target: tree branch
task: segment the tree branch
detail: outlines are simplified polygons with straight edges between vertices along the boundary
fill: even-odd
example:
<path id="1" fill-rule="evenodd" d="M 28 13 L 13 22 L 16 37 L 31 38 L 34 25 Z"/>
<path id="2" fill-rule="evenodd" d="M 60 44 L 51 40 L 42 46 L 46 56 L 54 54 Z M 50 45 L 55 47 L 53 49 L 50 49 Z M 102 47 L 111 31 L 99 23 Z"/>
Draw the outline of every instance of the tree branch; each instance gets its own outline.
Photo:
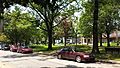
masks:
<path id="1" fill-rule="evenodd" d="M 35 7 L 31 4 L 31 2 L 29 2 L 32 7 L 34 11 L 35 10 L 40 17 L 41 17 L 45 22 L 46 20 L 42 17 L 43 14 L 39 11 L 37 9 L 35 9 Z M 40 12 L 40 13 L 39 12 Z M 40 14 L 41 13 L 41 14 Z"/>
<path id="2" fill-rule="evenodd" d="M 45 21 L 47 28 L 49 28 L 48 23 L 47 23 L 47 19 L 46 16 L 40 11 L 37 10 L 37 9 L 35 9 L 35 7 L 31 4 L 31 2 L 30 3 L 31 6 L 32 6 L 33 10 L 35 10 L 39 16 Z M 43 15 L 45 17 L 45 19 L 41 15 Z M 42 28 L 44 30 L 46 31 L 47 30 Z M 40 14 L 40 13 L 42 13 Z M 40 13 L 39 12 L 40 12 Z"/>
<path id="3" fill-rule="evenodd" d="M 66 19 L 68 17 L 63 18 L 62 20 L 60 20 L 58 24 L 52 27 L 53 28 L 54 28 L 59 25 L 62 21 Z"/>

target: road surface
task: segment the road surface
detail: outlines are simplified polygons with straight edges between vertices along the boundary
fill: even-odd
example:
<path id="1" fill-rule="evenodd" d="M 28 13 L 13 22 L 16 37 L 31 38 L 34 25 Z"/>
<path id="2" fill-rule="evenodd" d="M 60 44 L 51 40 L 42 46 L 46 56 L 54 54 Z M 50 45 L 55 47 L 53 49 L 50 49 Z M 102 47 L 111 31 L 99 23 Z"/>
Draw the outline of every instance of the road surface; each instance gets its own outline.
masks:
<path id="1" fill-rule="evenodd" d="M 78 63 L 74 61 L 66 60 L 61 60 L 51 56 L 40 55 L 30 54 L 24 54 L 7 51 L 4 51 L 0 50 L 0 68 L 120 68 L 120 64 L 114 64 L 102 63 L 98 62 L 94 63 Z"/>

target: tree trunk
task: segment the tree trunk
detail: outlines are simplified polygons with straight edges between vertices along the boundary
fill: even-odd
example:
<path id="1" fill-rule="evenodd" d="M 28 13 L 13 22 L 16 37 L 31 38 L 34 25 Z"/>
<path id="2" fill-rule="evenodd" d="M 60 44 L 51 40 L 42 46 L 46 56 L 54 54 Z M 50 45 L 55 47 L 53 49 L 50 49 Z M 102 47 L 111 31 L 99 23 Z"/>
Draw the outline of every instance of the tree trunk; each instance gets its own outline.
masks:
<path id="1" fill-rule="evenodd" d="M 94 11 L 94 16 L 93 29 L 93 44 L 92 53 L 99 53 L 98 44 L 98 0 L 95 0 L 94 6 L 95 4 Z"/>
<path id="2" fill-rule="evenodd" d="M 100 33 L 100 46 L 102 46 L 102 33 Z"/>
<path id="3" fill-rule="evenodd" d="M 46 50 L 52 50 L 52 29 L 49 29 L 48 32 L 48 49 Z"/>
<path id="4" fill-rule="evenodd" d="M 107 47 L 111 46 L 110 45 L 110 35 L 109 37 L 110 33 L 107 31 L 106 30 L 107 36 Z"/>
<path id="5" fill-rule="evenodd" d="M 3 21 L 4 20 L 0 19 L 0 32 L 4 31 L 3 30 Z"/>
<path id="6" fill-rule="evenodd" d="M 17 32 L 16 25 L 15 27 L 15 43 L 17 44 L 18 43 Z"/>
<path id="7" fill-rule="evenodd" d="M 88 38 L 87 40 L 86 38 L 87 46 L 89 43 Z"/>
<path id="8" fill-rule="evenodd" d="M 55 38 L 53 36 L 53 45 L 55 45 Z"/>
<path id="9" fill-rule="evenodd" d="M 67 37 L 65 33 L 64 40 L 64 46 L 66 46 Z"/>
<path id="10" fill-rule="evenodd" d="M 77 32 L 76 34 L 76 46 L 77 44 Z"/>

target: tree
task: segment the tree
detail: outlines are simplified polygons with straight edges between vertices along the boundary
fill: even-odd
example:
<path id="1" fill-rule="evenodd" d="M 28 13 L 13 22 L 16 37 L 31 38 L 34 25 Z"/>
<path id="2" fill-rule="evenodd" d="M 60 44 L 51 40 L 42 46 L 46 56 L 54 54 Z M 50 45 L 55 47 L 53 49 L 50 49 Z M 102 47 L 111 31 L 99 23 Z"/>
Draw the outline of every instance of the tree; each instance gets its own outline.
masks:
<path id="1" fill-rule="evenodd" d="M 55 31 L 54 29 L 55 35 L 53 35 L 57 37 L 55 38 L 60 38 L 64 37 L 64 45 L 65 47 L 67 43 L 67 39 L 70 35 L 72 30 L 71 31 L 72 26 L 72 22 L 68 19 L 70 18 L 67 18 L 61 22 L 55 29 Z"/>
<path id="2" fill-rule="evenodd" d="M 53 32 L 53 31 L 54 26 L 55 28 L 54 23 L 58 23 L 56 21 L 57 18 L 58 20 L 58 18 L 61 14 L 62 12 L 63 14 L 63 10 L 66 14 L 66 12 L 70 12 L 75 10 L 74 6 L 75 7 L 76 6 L 70 4 L 77 1 L 75 0 L 64 0 L 66 1 L 60 0 L 32 0 L 34 1 L 31 0 L 31 2 L 29 2 L 32 8 L 32 9 L 36 11 L 40 17 L 44 22 L 46 26 L 47 27 L 42 29 L 46 31 L 47 31 L 48 37 L 48 50 L 52 50 L 52 40 L 53 34 L 52 36 Z M 67 9 L 67 6 L 73 6 L 71 8 Z M 62 20 L 64 20 L 63 18 Z"/>
<path id="3" fill-rule="evenodd" d="M 106 33 L 108 36 L 107 36 L 108 42 L 107 42 L 109 46 L 109 34 L 116 29 L 116 26 L 115 23 L 116 23 L 116 21 L 119 21 L 119 14 L 118 14 L 119 4 L 117 0 L 113 1 L 112 0 L 108 0 L 106 1 L 106 0 L 99 1 L 99 13 L 98 13 L 98 9 L 96 9 L 93 11 L 94 8 L 93 8 L 93 6 L 96 3 L 94 2 L 94 4 L 93 3 L 92 1 L 88 1 L 83 3 L 82 6 L 85 7 L 85 10 L 80 19 L 81 22 L 79 23 L 84 22 L 83 25 L 82 24 L 79 24 L 84 27 L 84 29 L 88 27 L 94 27 L 93 30 L 94 31 L 93 34 L 95 34 L 96 35 L 96 33 L 99 33 L 100 34 L 100 37 L 101 39 L 100 39 L 101 41 L 100 42 L 102 46 L 102 33 Z M 94 40 L 93 42 L 93 50 L 95 49 L 96 53 L 98 49 L 95 48 L 98 48 L 98 45 L 95 45 L 95 42 L 94 41 L 96 41 L 95 39 L 93 39 Z M 97 17 L 94 17 L 95 19 L 92 19 L 93 18 L 93 15 L 92 12 L 94 12 L 94 16 L 97 16 Z M 96 7 L 98 8 L 98 6 L 97 5 L 98 3 L 96 4 Z M 92 24 L 93 21 L 93 25 L 88 25 L 88 24 Z M 96 24 L 96 21 L 95 21 L 97 19 L 97 21 L 98 23 Z M 97 19 L 99 15 L 99 19 Z M 86 32 L 85 30 L 81 29 Z M 97 25 L 94 27 L 94 25 Z M 96 29 L 96 27 L 99 27 Z M 95 31 L 98 30 L 98 32 Z M 89 31 L 91 31 L 90 29 Z M 94 32 L 96 32 L 96 33 L 94 33 Z M 94 23 L 93 20 L 94 20 Z M 88 30 L 88 29 L 85 29 Z M 98 16 L 97 15 L 98 14 Z M 87 32 L 89 32 L 87 31 Z M 95 38 L 97 38 L 95 37 Z M 99 42 L 97 41 L 97 42 Z M 96 44 L 98 44 L 96 43 Z M 97 2 L 97 1 L 96 1 Z M 97 11 L 97 12 L 96 11 Z M 85 25 L 86 24 L 86 25 Z M 84 26 L 83 25 L 84 25 Z M 80 27 L 81 28 L 81 27 Z M 95 46 L 94 46 L 95 45 Z"/>
<path id="4" fill-rule="evenodd" d="M 5 34 L 1 33 L 0 34 L 0 42 L 7 42 L 8 40 L 8 39 Z"/>
<path id="5" fill-rule="evenodd" d="M 11 4 L 17 3 L 25 6 L 27 5 L 37 12 L 37 13 L 44 22 L 46 26 L 47 27 L 42 29 L 46 31 L 47 31 L 48 37 L 48 50 L 51 50 L 52 48 L 52 36 L 54 25 L 54 23 L 57 23 L 55 19 L 60 16 L 61 13 L 66 12 L 64 13 L 68 12 L 71 13 L 71 11 L 75 11 L 77 9 L 78 11 L 80 6 L 76 6 L 72 4 L 76 4 L 74 3 L 78 1 L 79 0 L 64 0 L 66 1 L 62 0 L 16 0 L 18 1 L 14 0 L 13 1 L 9 0 L 5 0 L 4 2 L 3 0 L 1 4 L 5 3 L 5 7 L 9 7 L 10 3 Z M 79 4 L 77 3 L 76 3 L 77 5 Z M 71 8 L 68 8 L 69 7 Z M 77 8 L 74 8 L 75 7 Z M 67 8 L 69 9 L 66 9 Z"/>
<path id="6" fill-rule="evenodd" d="M 92 38 L 92 37 L 93 31 L 92 33 L 93 29 L 93 26 L 92 15 L 89 14 L 88 16 L 87 11 L 86 13 L 81 15 L 80 20 L 79 27 L 81 35 L 86 38 Z M 88 45 L 88 42 L 87 43 Z"/>
<path id="7" fill-rule="evenodd" d="M 83 13 L 80 19 L 80 28 L 82 28 L 81 31 L 82 34 L 88 37 L 92 36 L 93 33 L 93 47 L 92 52 L 95 53 L 99 53 L 98 44 L 98 0 L 91 1 L 89 0 L 87 2 L 83 2 L 82 6 L 85 7 L 85 11 L 83 11 Z"/>
<path id="8" fill-rule="evenodd" d="M 64 41 L 64 46 L 66 46 L 66 43 L 68 42 L 66 42 L 69 35 L 70 30 L 71 26 L 71 24 L 70 20 L 66 19 L 61 23 L 61 25 L 63 28 L 62 27 L 64 35 L 64 39 L 65 43 Z"/>
<path id="9" fill-rule="evenodd" d="M 119 4 L 117 0 L 113 1 L 111 0 L 107 0 L 109 1 L 100 1 L 100 10 L 99 17 L 100 21 L 99 19 L 100 23 L 100 30 L 99 28 L 100 32 L 103 32 L 107 34 L 107 46 L 110 46 L 110 41 L 109 37 L 110 33 L 111 33 L 117 29 L 115 28 L 119 25 L 116 25 L 116 22 L 119 21 L 119 17 L 120 19 L 118 12 L 119 14 Z"/>
<path id="10" fill-rule="evenodd" d="M 94 7 L 93 20 L 94 18 L 93 23 L 93 46 L 92 53 L 99 53 L 98 44 L 98 14 L 99 6 L 98 8 L 99 2 L 99 0 L 95 0 L 94 3 Z"/>
<path id="11" fill-rule="evenodd" d="M 6 21 L 6 23 L 4 23 L 5 25 L 4 31 L 7 37 L 12 41 L 17 44 L 19 41 L 19 43 L 26 42 L 24 43 L 28 44 L 34 32 L 35 28 L 35 18 L 28 13 L 22 13 L 21 9 L 16 6 L 14 11 L 8 13 L 8 12 L 5 13 L 4 18 Z"/>

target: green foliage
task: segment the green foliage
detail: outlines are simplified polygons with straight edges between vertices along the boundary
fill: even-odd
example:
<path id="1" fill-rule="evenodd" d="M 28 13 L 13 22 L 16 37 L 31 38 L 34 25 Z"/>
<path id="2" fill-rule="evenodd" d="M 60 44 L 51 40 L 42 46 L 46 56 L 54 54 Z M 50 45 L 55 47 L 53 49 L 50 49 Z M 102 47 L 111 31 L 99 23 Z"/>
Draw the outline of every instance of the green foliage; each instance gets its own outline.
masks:
<path id="1" fill-rule="evenodd" d="M 104 31 L 109 31 L 110 33 L 116 29 L 119 29 L 117 28 L 119 25 L 119 23 L 118 23 L 120 19 L 119 14 L 119 10 L 120 6 L 119 3 L 116 3 L 119 1 L 115 0 L 116 1 L 109 0 L 105 1 L 107 0 L 103 0 L 99 1 L 99 18 L 98 23 L 99 21 L 98 26 L 98 32 L 101 33 L 107 33 Z M 86 1 L 88 2 L 84 1 L 86 2 L 83 1 L 82 6 L 86 9 L 84 10 L 83 11 L 82 15 L 80 19 L 80 25 L 79 23 L 81 34 L 82 32 L 83 36 L 88 36 L 89 37 L 92 33 L 92 31 L 93 27 L 92 29 L 93 25 L 93 13 L 94 5 L 92 1 Z"/>
<path id="2" fill-rule="evenodd" d="M 79 10 L 77 8 L 80 8 L 78 6 L 76 7 L 76 5 L 72 5 L 73 2 L 77 3 L 76 2 L 78 1 L 74 0 L 30 0 L 29 4 L 31 8 L 35 11 L 36 11 L 37 15 L 38 14 L 40 21 L 41 19 L 43 23 L 40 24 L 45 24 L 45 28 L 44 26 L 42 29 L 47 32 L 48 40 L 48 50 L 52 50 L 52 42 L 53 36 L 52 36 L 53 34 L 53 30 L 55 26 L 56 23 L 58 25 L 60 23 L 62 19 L 60 17 L 64 15 L 64 16 L 68 16 L 74 14 L 75 10 Z"/>
<path id="3" fill-rule="evenodd" d="M 8 39 L 5 34 L 1 33 L 0 34 L 0 42 L 7 42 L 8 40 Z"/>
<path id="4" fill-rule="evenodd" d="M 116 0 L 115 1 L 109 0 L 108 1 L 104 1 L 102 2 L 101 0 L 100 4 L 100 8 L 99 12 L 100 10 L 99 17 L 100 25 L 99 23 L 100 27 L 100 31 L 104 32 L 102 31 L 105 30 L 106 30 L 110 32 L 110 33 L 116 29 L 116 28 L 119 24 L 116 22 L 119 21 L 120 17 L 119 16 L 119 2 L 118 4 Z M 103 4 L 103 2 L 104 2 L 104 3 Z M 105 5 L 105 3 L 106 3 L 106 4 Z"/>
<path id="5" fill-rule="evenodd" d="M 32 49 L 36 52 L 37 51 L 38 52 L 42 52 L 40 51 L 44 52 L 48 52 L 49 53 L 47 50 L 47 48 L 48 46 L 42 44 L 36 45 L 38 44 L 33 44 L 29 47 L 34 48 Z M 78 46 L 74 45 L 67 45 L 70 46 L 75 46 L 80 50 L 78 51 L 85 52 L 90 52 L 91 51 L 91 47 L 87 45 L 76 45 Z M 65 46 L 61 45 L 55 45 L 54 44 L 53 49 L 52 51 L 56 51 L 59 50 Z"/>
<path id="6" fill-rule="evenodd" d="M 35 18 L 28 13 L 22 13 L 20 9 L 21 8 L 15 7 L 15 11 L 13 11 L 10 13 L 5 13 L 4 15 L 4 19 L 5 17 L 6 21 L 4 29 L 6 36 L 12 41 L 16 43 L 18 42 L 22 42 L 29 41 L 31 38 L 34 32 L 35 28 Z"/>

